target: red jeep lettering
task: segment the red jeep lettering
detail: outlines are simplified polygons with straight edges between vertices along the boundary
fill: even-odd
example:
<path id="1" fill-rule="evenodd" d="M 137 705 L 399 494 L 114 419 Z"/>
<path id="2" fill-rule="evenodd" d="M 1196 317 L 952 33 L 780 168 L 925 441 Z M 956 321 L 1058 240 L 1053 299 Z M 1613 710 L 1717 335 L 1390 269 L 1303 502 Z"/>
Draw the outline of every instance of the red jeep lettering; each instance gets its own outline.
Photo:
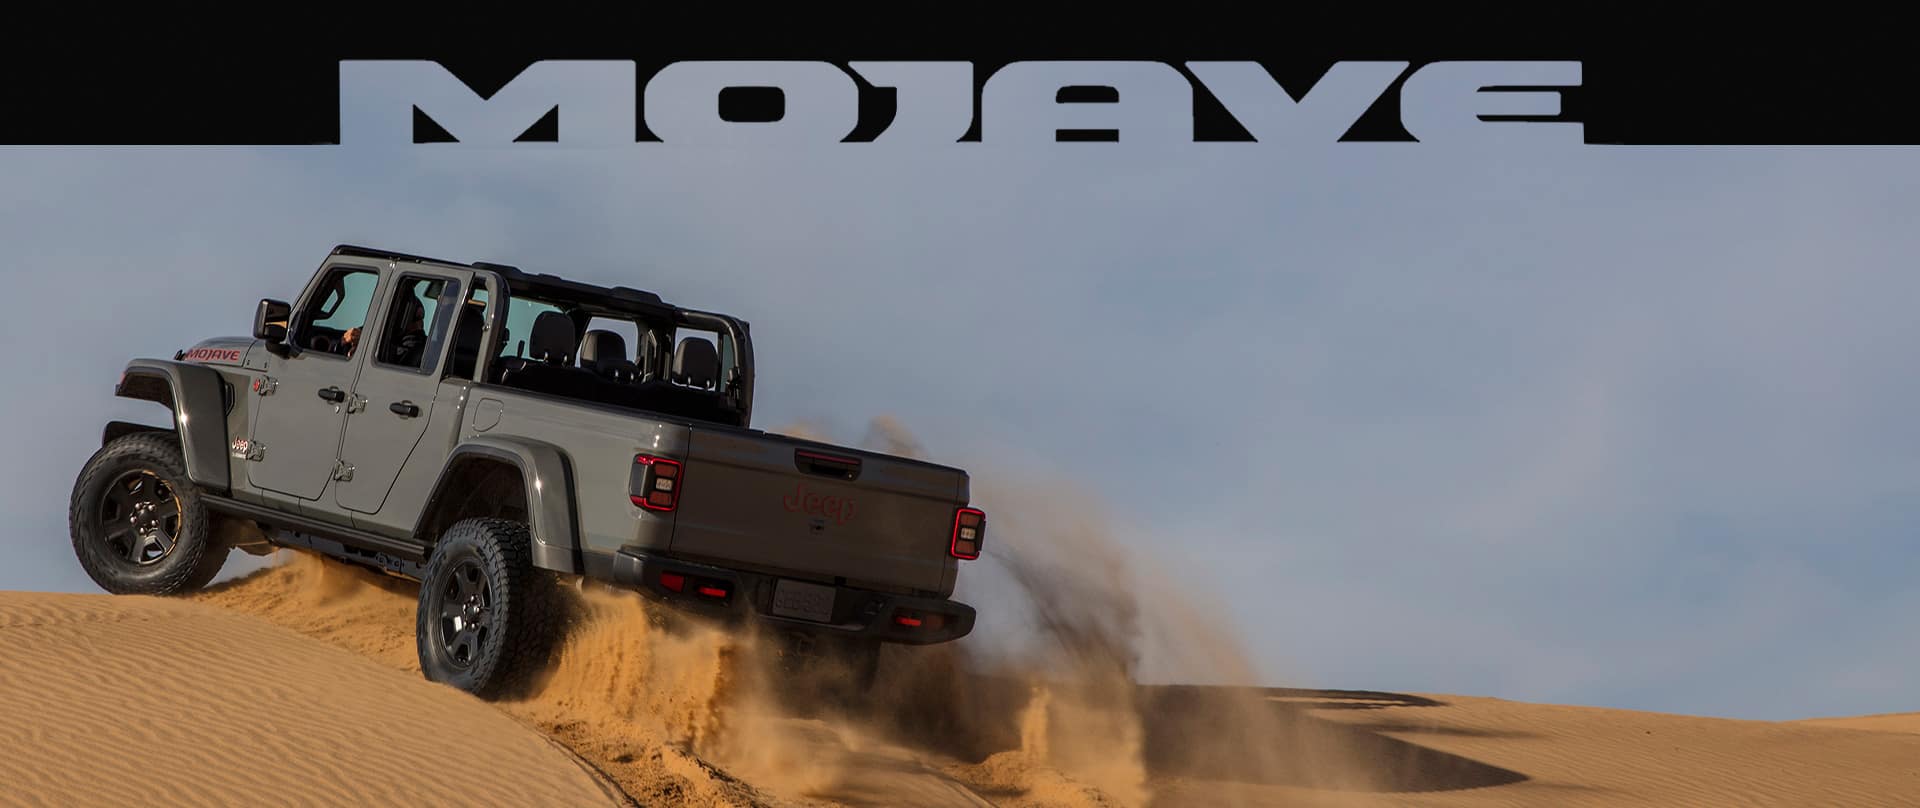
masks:
<path id="1" fill-rule="evenodd" d="M 854 513 L 854 503 L 852 499 L 835 496 L 825 496 L 807 491 L 805 483 L 800 483 L 794 492 L 783 499 L 784 508 L 788 511 L 823 516 L 833 520 L 837 524 L 844 524 L 851 519 Z"/>

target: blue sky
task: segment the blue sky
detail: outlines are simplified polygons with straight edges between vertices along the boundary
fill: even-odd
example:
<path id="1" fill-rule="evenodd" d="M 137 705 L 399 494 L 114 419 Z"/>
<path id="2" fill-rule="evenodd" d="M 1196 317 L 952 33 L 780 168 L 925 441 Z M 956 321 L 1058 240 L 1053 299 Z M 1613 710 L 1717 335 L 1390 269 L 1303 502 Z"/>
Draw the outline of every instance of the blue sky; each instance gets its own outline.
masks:
<path id="1" fill-rule="evenodd" d="M 10 149 L 0 153 L 0 242 L 9 246 L 4 407 L 13 457 L 0 492 L 0 588 L 94 592 L 67 547 L 64 510 L 71 481 L 111 417 L 154 421 L 159 409 L 112 399 L 112 379 L 130 356 L 166 356 L 204 336 L 245 333 L 255 299 L 291 298 L 331 244 L 354 241 L 464 260 L 490 260 L 657 291 L 673 302 L 739 314 L 755 324 L 760 427 L 815 420 L 851 441 L 874 415 L 899 417 L 935 457 L 1003 481 L 1065 480 L 1086 489 L 1135 572 L 1208 593 L 1271 684 L 1439 692 L 1764 719 L 1920 709 L 1920 430 L 1920 378 L 1913 374 L 1919 156 L 1907 150 L 1493 146 L 1204 144 L 1150 149 L 1106 144 L 892 150 L 854 144 L 780 151 L 640 145 L 610 149 Z M 986 608 L 981 631 L 1014 618 Z"/>

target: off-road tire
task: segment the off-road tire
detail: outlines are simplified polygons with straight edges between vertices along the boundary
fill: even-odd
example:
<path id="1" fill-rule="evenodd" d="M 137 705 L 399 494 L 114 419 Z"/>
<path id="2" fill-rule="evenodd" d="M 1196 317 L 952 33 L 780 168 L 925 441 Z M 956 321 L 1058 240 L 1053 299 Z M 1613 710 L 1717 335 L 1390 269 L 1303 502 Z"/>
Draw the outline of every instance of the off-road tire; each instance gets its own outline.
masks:
<path id="1" fill-rule="evenodd" d="M 453 524 L 438 541 L 422 577 L 416 623 L 416 646 L 423 675 L 431 681 L 447 684 L 487 700 L 524 694 L 545 666 L 563 636 L 566 613 L 561 583 L 553 573 L 532 566 L 530 531 L 525 524 L 503 519 L 475 518 Z M 479 612 L 465 608 L 470 599 L 480 606 Z"/>
<path id="2" fill-rule="evenodd" d="M 231 549 L 218 540 L 212 513 L 205 508 L 199 489 L 189 479 L 179 441 L 172 433 L 142 432 L 117 437 L 95 452 L 79 473 L 70 495 L 69 524 L 73 549 L 80 566 L 99 587 L 112 594 L 171 596 L 199 590 L 212 581 L 223 567 Z"/>

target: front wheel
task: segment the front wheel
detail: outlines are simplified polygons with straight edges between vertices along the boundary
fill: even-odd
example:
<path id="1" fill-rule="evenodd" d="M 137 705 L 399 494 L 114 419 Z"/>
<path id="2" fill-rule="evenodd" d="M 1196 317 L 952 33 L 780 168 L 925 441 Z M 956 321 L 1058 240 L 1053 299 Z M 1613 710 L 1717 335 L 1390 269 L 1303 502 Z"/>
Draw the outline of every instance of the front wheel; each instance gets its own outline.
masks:
<path id="1" fill-rule="evenodd" d="M 531 536 L 525 524 L 499 519 L 470 519 L 454 524 L 436 545 L 422 580 L 416 622 L 417 650 L 423 676 L 486 699 L 522 692 L 547 661 L 562 631 L 561 590 L 553 575 L 531 565 Z"/>
<path id="2" fill-rule="evenodd" d="M 124 435 L 106 444 L 90 458 L 75 481 L 70 500 L 69 523 L 74 552 L 81 567 L 97 585 L 111 594 L 173 595 L 198 590 L 211 582 L 225 564 L 229 548 L 219 542 L 197 488 L 187 476 L 181 446 L 172 433 L 143 432 Z"/>

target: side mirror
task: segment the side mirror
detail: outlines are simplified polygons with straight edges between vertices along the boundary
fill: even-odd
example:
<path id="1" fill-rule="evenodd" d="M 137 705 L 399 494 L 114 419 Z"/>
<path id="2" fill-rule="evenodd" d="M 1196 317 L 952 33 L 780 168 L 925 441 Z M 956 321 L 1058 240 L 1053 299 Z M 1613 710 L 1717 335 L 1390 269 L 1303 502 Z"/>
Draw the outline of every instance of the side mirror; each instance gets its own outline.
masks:
<path id="1" fill-rule="evenodd" d="M 282 301 L 262 298 L 258 303 L 254 317 L 253 330 L 254 337 L 272 342 L 283 341 L 286 337 L 286 325 L 291 313 L 291 305 Z"/>
<path id="2" fill-rule="evenodd" d="M 287 335 L 287 324 L 291 314 L 291 306 L 286 302 L 269 299 L 261 299 L 257 305 L 253 325 L 253 337 L 267 341 L 269 347 L 282 344 Z"/>

